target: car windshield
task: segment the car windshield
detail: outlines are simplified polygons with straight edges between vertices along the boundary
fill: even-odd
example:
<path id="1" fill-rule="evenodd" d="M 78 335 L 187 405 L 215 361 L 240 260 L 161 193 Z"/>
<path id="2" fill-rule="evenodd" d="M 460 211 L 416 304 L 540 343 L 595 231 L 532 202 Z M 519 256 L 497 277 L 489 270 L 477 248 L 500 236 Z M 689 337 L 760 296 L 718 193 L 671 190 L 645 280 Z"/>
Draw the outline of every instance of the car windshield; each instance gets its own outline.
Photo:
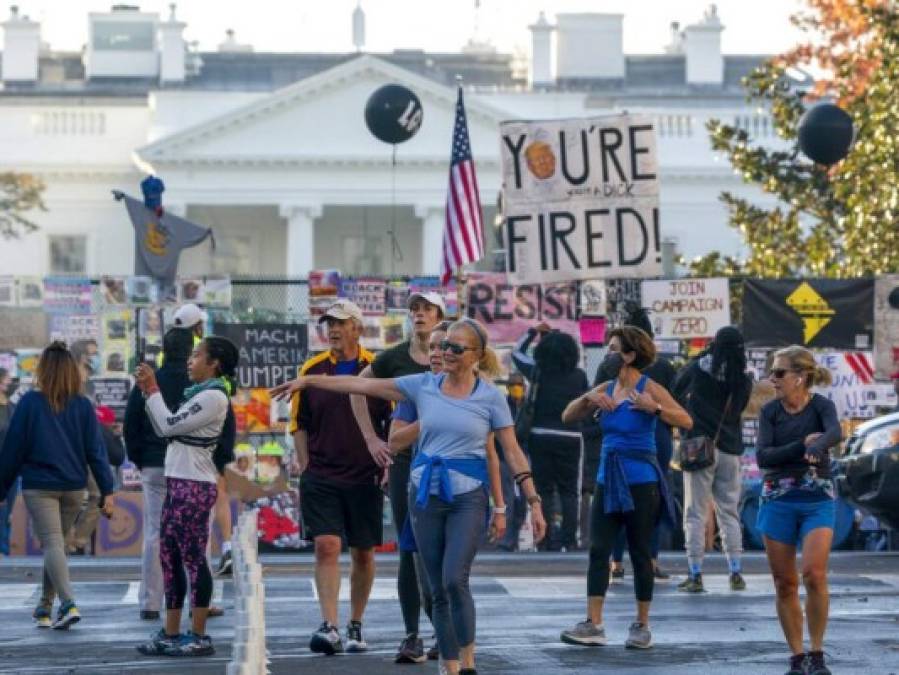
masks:
<path id="1" fill-rule="evenodd" d="M 866 454 L 878 449 L 891 446 L 891 434 L 895 429 L 899 429 L 899 420 L 887 424 L 876 428 L 854 442 L 851 438 L 847 448 L 849 453 L 854 454 Z"/>

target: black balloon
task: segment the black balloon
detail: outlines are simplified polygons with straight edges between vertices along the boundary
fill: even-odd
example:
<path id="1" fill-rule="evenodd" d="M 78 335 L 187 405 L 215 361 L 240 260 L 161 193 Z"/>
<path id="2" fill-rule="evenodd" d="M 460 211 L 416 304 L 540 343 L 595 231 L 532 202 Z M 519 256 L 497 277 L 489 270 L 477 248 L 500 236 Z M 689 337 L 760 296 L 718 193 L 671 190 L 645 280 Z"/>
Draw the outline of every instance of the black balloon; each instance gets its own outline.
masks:
<path id="1" fill-rule="evenodd" d="M 798 138 L 800 148 L 804 154 L 817 164 L 832 165 L 846 157 L 854 139 L 854 132 L 852 119 L 845 111 L 833 104 L 826 103 L 815 106 L 807 111 L 799 121 Z"/>
<path id="2" fill-rule="evenodd" d="M 374 136 L 384 142 L 394 144 L 406 141 L 413 137 L 421 126 L 423 114 L 421 102 L 415 93 L 406 87 L 398 84 L 388 84 L 377 89 L 368 99 L 365 109 L 365 119 L 367 127 Z"/>

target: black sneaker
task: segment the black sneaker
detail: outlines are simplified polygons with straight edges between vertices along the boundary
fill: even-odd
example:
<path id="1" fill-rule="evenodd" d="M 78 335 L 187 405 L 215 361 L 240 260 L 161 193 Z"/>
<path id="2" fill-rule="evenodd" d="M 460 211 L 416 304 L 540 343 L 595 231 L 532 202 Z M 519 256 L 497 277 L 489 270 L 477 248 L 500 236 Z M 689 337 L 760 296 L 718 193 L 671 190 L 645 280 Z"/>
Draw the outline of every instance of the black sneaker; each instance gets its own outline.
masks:
<path id="1" fill-rule="evenodd" d="M 677 588 L 679 591 L 689 593 L 704 593 L 705 591 L 702 579 L 702 575 L 699 574 L 694 576 L 690 576 L 684 581 L 679 584 Z"/>
<path id="2" fill-rule="evenodd" d="M 831 672 L 825 664 L 825 659 L 823 651 L 809 651 L 806 662 L 806 675 L 831 675 Z"/>
<path id="3" fill-rule="evenodd" d="M 317 653 L 321 653 L 329 656 L 343 651 L 343 645 L 337 628 L 325 621 L 312 636 L 310 643 L 310 651 Z"/>
<path id="4" fill-rule="evenodd" d="M 395 663 L 400 664 L 408 664 L 421 663 L 427 660 L 423 645 L 423 641 L 416 634 L 411 634 L 402 640 L 395 658 Z"/>
<path id="5" fill-rule="evenodd" d="M 152 636 L 149 642 L 141 644 L 136 647 L 137 651 L 142 654 L 148 656 L 157 656 L 166 654 L 166 650 L 171 649 L 177 646 L 181 638 L 180 634 L 168 636 L 163 629 L 161 629 Z"/>
<path id="6" fill-rule="evenodd" d="M 368 646 L 362 635 L 362 623 L 357 621 L 350 621 L 346 628 L 346 651 L 349 653 L 361 653 L 368 651 Z"/>
<path id="7" fill-rule="evenodd" d="M 230 550 L 228 550 L 220 557 L 218 565 L 214 573 L 215 576 L 227 576 L 232 574 L 232 555 Z"/>
<path id="8" fill-rule="evenodd" d="M 433 661 L 439 660 L 439 647 L 435 637 L 433 644 L 428 648 L 427 653 L 427 659 Z"/>
<path id="9" fill-rule="evenodd" d="M 790 668 L 785 675 L 806 675 L 806 664 L 807 658 L 805 653 L 790 656 Z"/>

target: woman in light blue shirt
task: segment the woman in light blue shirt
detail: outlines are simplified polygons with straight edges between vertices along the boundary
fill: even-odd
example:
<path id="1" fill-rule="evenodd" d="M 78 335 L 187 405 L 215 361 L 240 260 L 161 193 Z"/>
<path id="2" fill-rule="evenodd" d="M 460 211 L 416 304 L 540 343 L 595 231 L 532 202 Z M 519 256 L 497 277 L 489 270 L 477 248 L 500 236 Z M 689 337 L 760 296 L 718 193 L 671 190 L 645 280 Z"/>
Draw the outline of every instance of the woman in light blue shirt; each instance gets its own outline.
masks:
<path id="1" fill-rule="evenodd" d="M 425 373 L 393 379 L 305 376 L 272 390 L 274 396 L 288 395 L 310 386 L 342 393 L 359 394 L 398 401 L 411 400 L 419 412 L 418 452 L 411 473 L 410 496 L 412 523 L 416 541 L 426 567 L 434 601 L 434 621 L 440 653 L 448 673 L 474 674 L 474 646 L 475 610 L 468 582 L 470 567 L 487 525 L 487 438 L 492 430 L 501 444 L 518 483 L 531 506 L 535 540 L 542 539 L 546 528 L 539 497 L 536 493 L 527 460 L 516 439 L 513 421 L 506 400 L 496 387 L 475 375 L 475 369 L 490 370 L 495 355 L 488 347 L 487 332 L 477 321 L 466 319 L 451 325 L 442 346 L 444 364 L 442 374 Z"/>

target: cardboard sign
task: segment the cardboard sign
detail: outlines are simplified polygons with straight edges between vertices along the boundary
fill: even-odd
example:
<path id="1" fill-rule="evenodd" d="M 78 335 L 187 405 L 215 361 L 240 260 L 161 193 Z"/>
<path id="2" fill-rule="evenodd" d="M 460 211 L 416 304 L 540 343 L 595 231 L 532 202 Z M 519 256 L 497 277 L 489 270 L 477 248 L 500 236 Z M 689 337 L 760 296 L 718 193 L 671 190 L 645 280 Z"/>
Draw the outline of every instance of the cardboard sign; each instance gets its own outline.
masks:
<path id="1" fill-rule="evenodd" d="M 99 341 L 100 334 L 98 317 L 94 314 L 56 314 L 49 317 L 49 334 L 50 340 L 61 340 L 70 346 L 79 340 L 88 340 Z"/>
<path id="2" fill-rule="evenodd" d="M 654 120 L 645 116 L 618 115 L 594 118 L 502 123 L 500 145 L 503 176 L 504 236 L 507 253 L 507 269 L 511 279 L 518 283 L 618 277 L 644 277 L 661 275 L 661 240 L 659 230 L 659 184 Z"/>
<path id="3" fill-rule="evenodd" d="M 648 310 L 655 337 L 662 339 L 685 339 L 713 337 L 718 329 L 730 324 L 730 311 L 728 281 L 723 278 L 706 279 L 687 279 L 642 281 L 642 306 Z"/>
<path id="4" fill-rule="evenodd" d="M 240 359 L 238 366 L 238 383 L 241 388 L 256 389 L 262 388 L 266 389 L 276 386 L 292 379 L 296 376 L 297 368 L 308 358 L 308 332 L 305 324 L 238 324 L 216 323 L 216 334 L 230 339 L 239 349 Z"/>
<path id="5" fill-rule="evenodd" d="M 386 283 L 383 279 L 361 277 L 342 279 L 340 296 L 348 299 L 357 305 L 365 316 L 380 316 L 386 312 Z"/>
<path id="6" fill-rule="evenodd" d="M 131 389 L 131 379 L 119 377 L 120 378 L 91 378 L 91 386 L 95 402 L 99 405 L 107 406 L 115 413 L 117 421 L 122 421 Z"/>
<path id="7" fill-rule="evenodd" d="M 826 387 L 816 387 L 816 391 L 832 400 L 836 406 L 838 415 L 841 419 L 862 418 L 870 418 L 875 416 L 883 394 L 878 390 L 885 386 L 874 383 L 874 372 L 872 354 L 868 352 L 820 352 L 815 354 L 816 361 L 831 372 L 832 384 Z"/>
<path id="8" fill-rule="evenodd" d="M 899 274 L 882 276 L 875 281 L 874 322 L 874 354 L 876 375 L 878 379 L 888 379 L 895 373 L 899 372 Z"/>
<path id="9" fill-rule="evenodd" d="M 550 327 L 577 336 L 579 332 L 577 305 L 578 293 L 577 282 L 549 284 L 514 284 L 504 273 L 472 273 L 468 275 L 466 289 L 466 315 L 483 323 L 487 329 L 491 343 L 515 343 L 527 330 L 542 322 L 548 323 Z"/>
<path id="10" fill-rule="evenodd" d="M 742 327 L 747 347 L 778 347 L 796 344 L 814 348 L 870 351 L 872 346 L 874 313 L 874 284 L 872 279 L 747 279 L 744 287 Z"/>

